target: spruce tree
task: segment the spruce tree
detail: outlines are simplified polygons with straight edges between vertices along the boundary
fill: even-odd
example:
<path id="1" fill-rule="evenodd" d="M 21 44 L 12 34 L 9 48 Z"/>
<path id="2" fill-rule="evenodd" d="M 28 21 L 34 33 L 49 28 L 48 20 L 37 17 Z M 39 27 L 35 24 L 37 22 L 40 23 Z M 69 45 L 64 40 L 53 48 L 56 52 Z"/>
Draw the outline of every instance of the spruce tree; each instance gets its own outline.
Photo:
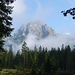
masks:
<path id="1" fill-rule="evenodd" d="M 7 56 L 8 63 L 7 64 L 8 68 L 13 68 L 13 63 L 14 57 L 12 45 L 11 44 L 9 48 L 8 57 Z"/>
<path id="2" fill-rule="evenodd" d="M 28 57 L 28 52 L 29 48 L 27 47 L 27 43 L 25 41 L 22 46 L 22 50 L 21 48 L 22 52 L 23 60 L 23 68 L 26 68 L 27 67 Z"/>
<path id="3" fill-rule="evenodd" d="M 3 47 L 4 43 L 4 38 L 10 36 L 11 30 L 12 32 L 13 28 L 11 28 L 12 22 L 12 17 L 10 16 L 12 13 L 13 6 L 12 8 L 11 3 L 15 2 L 13 1 L 15 0 L 0 0 L 0 52 L 4 51 Z"/>

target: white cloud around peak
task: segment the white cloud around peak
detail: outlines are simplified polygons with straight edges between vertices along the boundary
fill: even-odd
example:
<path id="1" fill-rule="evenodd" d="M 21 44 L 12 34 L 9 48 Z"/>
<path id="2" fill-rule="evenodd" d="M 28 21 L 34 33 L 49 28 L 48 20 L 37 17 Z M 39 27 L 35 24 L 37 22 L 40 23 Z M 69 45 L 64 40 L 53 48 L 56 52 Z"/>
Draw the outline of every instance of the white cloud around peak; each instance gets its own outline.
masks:
<path id="1" fill-rule="evenodd" d="M 26 10 L 26 3 L 25 5 L 24 0 L 17 0 L 11 5 L 14 6 L 13 11 L 13 17 L 15 15 L 19 15 L 25 12 Z"/>

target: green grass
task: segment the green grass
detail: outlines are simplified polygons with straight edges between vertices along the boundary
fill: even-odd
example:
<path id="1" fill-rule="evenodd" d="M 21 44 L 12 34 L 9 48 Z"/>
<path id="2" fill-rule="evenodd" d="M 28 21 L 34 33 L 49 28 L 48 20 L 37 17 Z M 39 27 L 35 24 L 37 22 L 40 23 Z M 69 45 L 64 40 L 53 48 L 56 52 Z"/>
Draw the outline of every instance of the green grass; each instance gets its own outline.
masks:
<path id="1" fill-rule="evenodd" d="M 2 72 L 1 70 L 0 75 L 11 75 L 17 71 L 16 69 L 2 69 Z"/>
<path id="2" fill-rule="evenodd" d="M 20 73 L 29 74 L 31 71 L 31 69 L 24 69 L 20 70 L 14 69 L 2 69 L 2 71 L 0 71 L 0 75 L 14 75 L 16 73 Z"/>

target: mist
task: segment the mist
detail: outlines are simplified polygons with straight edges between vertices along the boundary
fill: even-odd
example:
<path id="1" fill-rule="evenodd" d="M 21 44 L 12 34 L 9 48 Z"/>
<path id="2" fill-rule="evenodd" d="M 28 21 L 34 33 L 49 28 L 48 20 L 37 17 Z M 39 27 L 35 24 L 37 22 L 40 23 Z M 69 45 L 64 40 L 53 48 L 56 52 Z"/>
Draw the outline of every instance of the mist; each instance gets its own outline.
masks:
<path id="1" fill-rule="evenodd" d="M 38 49 L 40 45 L 41 46 L 45 48 L 47 47 L 49 51 L 52 47 L 56 48 L 60 47 L 60 49 L 63 43 L 64 45 L 65 46 L 70 45 L 70 46 L 73 50 L 75 43 L 75 36 L 73 35 L 63 34 L 59 34 L 55 36 L 49 36 L 45 38 L 39 40 L 35 39 L 38 38 L 38 37 L 32 34 L 30 34 L 26 37 L 28 38 L 24 41 L 28 44 L 27 45 L 30 49 L 34 49 L 35 46 L 35 44 Z"/>
<path id="2" fill-rule="evenodd" d="M 5 47 L 3 47 L 7 50 L 9 50 L 10 45 L 12 45 L 13 51 L 15 53 L 18 51 L 16 50 L 20 50 L 21 52 L 23 42 L 26 42 L 27 44 L 27 48 L 28 46 L 30 50 L 34 50 L 35 44 L 38 49 L 40 46 L 41 46 L 45 48 L 47 47 L 48 50 L 51 50 L 52 47 L 57 49 L 58 47 L 61 48 L 63 43 L 64 45 L 65 46 L 70 45 L 71 49 L 73 49 L 75 45 L 75 35 L 73 34 L 58 34 L 55 36 L 46 36 L 48 37 L 41 39 L 43 38 L 38 39 L 39 37 L 35 35 L 31 34 L 28 34 L 26 38 L 21 44 L 17 44 L 13 42 L 11 40 L 10 41 L 8 37 L 8 39 L 5 43 Z"/>

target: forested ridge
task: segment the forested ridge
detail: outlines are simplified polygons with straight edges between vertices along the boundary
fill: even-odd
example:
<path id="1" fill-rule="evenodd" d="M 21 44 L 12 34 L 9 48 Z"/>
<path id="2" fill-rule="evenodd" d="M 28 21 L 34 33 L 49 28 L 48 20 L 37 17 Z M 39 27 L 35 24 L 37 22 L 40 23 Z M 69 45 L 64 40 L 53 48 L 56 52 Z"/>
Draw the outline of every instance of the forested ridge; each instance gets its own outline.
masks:
<path id="1" fill-rule="evenodd" d="M 22 48 L 20 51 L 19 49 L 15 55 L 12 48 L 12 44 L 9 49 L 10 50 L 6 50 L 4 53 L 0 54 L 0 58 L 2 59 L 1 61 L 2 63 L 0 64 L 0 68 L 13 69 L 28 69 L 33 71 L 37 73 L 41 72 L 41 74 L 59 72 L 75 72 L 75 49 L 72 50 L 69 45 L 67 46 L 62 45 L 62 47 L 60 48 L 55 49 L 57 48 L 51 48 L 49 51 L 46 46 L 46 48 L 40 46 L 38 49 L 35 45 L 34 50 L 30 50 L 27 46 L 28 45 L 24 42 L 22 46 Z"/>

